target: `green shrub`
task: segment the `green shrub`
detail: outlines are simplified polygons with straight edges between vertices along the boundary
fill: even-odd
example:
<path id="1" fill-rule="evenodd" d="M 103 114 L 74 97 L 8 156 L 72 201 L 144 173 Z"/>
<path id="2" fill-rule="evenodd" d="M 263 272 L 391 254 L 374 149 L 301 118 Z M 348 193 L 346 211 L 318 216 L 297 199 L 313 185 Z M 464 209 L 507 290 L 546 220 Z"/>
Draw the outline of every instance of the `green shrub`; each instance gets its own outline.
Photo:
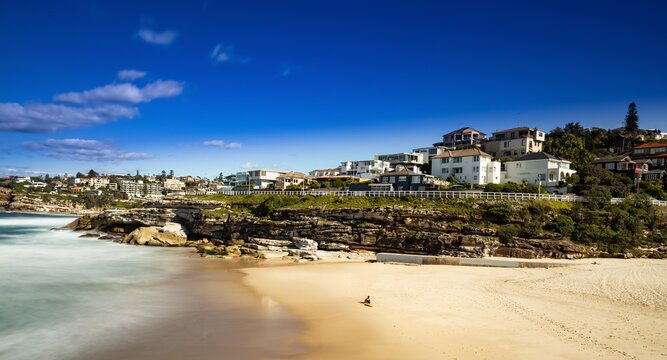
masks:
<path id="1" fill-rule="evenodd" d="M 559 215 L 551 224 L 551 228 L 555 231 L 559 233 L 564 236 L 569 236 L 574 232 L 575 228 L 575 223 L 573 219 L 566 215 Z"/>
<path id="2" fill-rule="evenodd" d="M 507 201 L 500 201 L 498 202 L 489 204 L 486 208 L 484 214 L 484 218 L 494 223 L 501 224 L 506 224 L 512 221 L 514 211 L 513 206 L 511 202 Z"/>
<path id="3" fill-rule="evenodd" d="M 497 231 L 497 235 L 501 243 L 506 244 L 510 242 L 514 237 L 518 236 L 521 230 L 518 225 L 511 224 L 507 224 L 501 226 Z"/>
<path id="4" fill-rule="evenodd" d="M 594 186 L 589 190 L 585 191 L 584 194 L 587 200 L 587 205 L 589 209 L 594 210 L 604 209 L 605 207 L 611 203 L 612 194 L 608 188 L 599 186 Z"/>
<path id="5" fill-rule="evenodd" d="M 528 238 L 533 238 L 539 236 L 542 232 L 542 224 L 538 221 L 531 221 L 526 223 L 521 227 L 520 235 L 523 237 Z"/>

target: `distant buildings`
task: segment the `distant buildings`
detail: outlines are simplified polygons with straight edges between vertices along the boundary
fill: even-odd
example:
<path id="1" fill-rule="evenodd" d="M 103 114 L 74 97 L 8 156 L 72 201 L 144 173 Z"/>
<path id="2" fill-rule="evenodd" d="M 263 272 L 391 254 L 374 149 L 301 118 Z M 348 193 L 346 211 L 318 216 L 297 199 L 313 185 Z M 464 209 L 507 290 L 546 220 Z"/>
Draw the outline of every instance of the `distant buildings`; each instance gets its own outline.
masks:
<path id="1" fill-rule="evenodd" d="M 434 186 L 434 176 L 414 172 L 406 168 L 401 168 L 397 171 L 389 172 L 380 175 L 380 184 L 392 185 L 390 189 L 404 191 L 417 191 L 432 190 Z M 372 190 L 387 191 L 376 188 Z"/>
<path id="2" fill-rule="evenodd" d="M 239 172 L 235 174 L 235 182 L 232 186 L 247 186 L 253 189 L 264 189 L 275 186 L 279 176 L 287 173 L 286 171 L 263 169 L 259 169 L 257 170 L 252 170 L 245 172 Z"/>
<path id="3" fill-rule="evenodd" d="M 531 153 L 512 161 L 507 161 L 501 177 L 501 183 L 525 183 L 542 186 L 549 192 L 554 192 L 563 193 L 567 191 L 566 179 L 577 172 L 570 168 L 571 162 L 565 159 L 542 152 L 537 153 Z"/>
<path id="4" fill-rule="evenodd" d="M 425 158 L 423 154 L 419 153 L 410 153 L 405 152 L 401 153 L 395 153 L 391 154 L 375 155 L 373 159 L 384 161 L 389 163 L 392 169 L 403 168 L 407 168 L 415 172 L 419 172 L 419 167 L 425 163 Z"/>
<path id="5" fill-rule="evenodd" d="M 480 146 L 486 138 L 486 134 L 473 128 L 469 127 L 464 127 L 443 135 L 443 138 L 441 142 L 435 143 L 432 145 L 435 147 L 441 146 L 453 149 L 460 146 L 469 145 L 476 145 Z"/>
<path id="6" fill-rule="evenodd" d="M 294 172 L 292 171 L 279 175 L 275 184 L 275 190 L 285 190 L 290 187 L 305 187 L 311 180 L 308 176 L 300 172 Z"/>
<path id="7" fill-rule="evenodd" d="M 633 160 L 650 160 L 650 169 L 660 169 L 667 170 L 667 143 L 652 142 L 641 145 L 635 147 L 630 155 Z"/>
<path id="8" fill-rule="evenodd" d="M 626 154 L 625 155 L 609 156 L 595 159 L 592 163 L 595 166 L 602 169 L 627 176 L 634 177 L 636 173 L 642 173 L 649 170 L 649 160 L 642 160 L 636 161 Z"/>
<path id="9" fill-rule="evenodd" d="M 471 184 L 482 185 L 490 183 L 496 184 L 500 182 L 500 162 L 493 160 L 492 156 L 482 151 L 478 148 L 471 148 L 459 150 L 447 150 L 440 154 L 433 157 L 431 165 L 431 175 L 446 179 L 452 177 L 461 182 L 466 182 Z"/>
<path id="10" fill-rule="evenodd" d="M 329 169 L 318 169 L 310 171 L 309 174 L 312 177 L 320 177 L 335 176 L 340 174 L 340 168 L 331 168 Z"/>
<path id="11" fill-rule="evenodd" d="M 411 151 L 414 153 L 418 153 L 423 155 L 425 163 L 429 163 L 433 157 L 440 154 L 444 151 L 449 149 L 443 146 L 431 146 L 429 147 L 416 148 Z"/>
<path id="12" fill-rule="evenodd" d="M 391 167 L 389 162 L 380 160 L 364 160 L 360 161 L 350 161 L 342 162 L 340 168 L 340 175 L 345 175 L 358 177 L 364 179 L 377 179 L 380 175 L 389 170 Z"/>
<path id="13" fill-rule="evenodd" d="M 491 138 L 483 144 L 483 150 L 495 158 L 510 158 L 514 159 L 530 153 L 543 151 L 543 144 L 545 140 L 545 131 L 536 128 L 522 127 L 518 127 L 494 132 Z"/>
<path id="14" fill-rule="evenodd" d="M 125 194 L 129 197 L 158 197 L 162 196 L 162 185 L 155 183 L 145 183 L 141 180 L 122 180 L 120 184 L 120 191 Z"/>
<path id="15" fill-rule="evenodd" d="M 162 183 L 162 185 L 165 190 L 174 191 L 180 191 L 184 189 L 186 185 L 184 182 L 179 179 L 175 178 L 166 178 Z"/>

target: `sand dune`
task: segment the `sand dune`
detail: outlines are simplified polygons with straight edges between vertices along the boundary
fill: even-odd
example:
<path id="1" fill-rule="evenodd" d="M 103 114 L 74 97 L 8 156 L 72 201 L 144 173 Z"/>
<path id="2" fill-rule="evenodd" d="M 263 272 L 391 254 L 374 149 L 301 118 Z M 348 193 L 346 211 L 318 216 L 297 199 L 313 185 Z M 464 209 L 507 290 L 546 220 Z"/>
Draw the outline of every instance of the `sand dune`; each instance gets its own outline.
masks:
<path id="1" fill-rule="evenodd" d="M 456 359 L 654 359 L 667 358 L 667 262 L 652 260 L 598 260 L 575 261 L 573 266 L 547 269 L 517 269 L 444 266 L 411 266 L 369 263 L 310 264 L 298 266 L 243 269 L 247 276 L 244 281 L 266 296 L 283 304 L 306 322 L 306 330 L 302 340 L 312 350 L 302 358 L 317 359 L 431 359 L 435 358 Z M 369 294 L 374 301 L 374 307 L 368 308 L 357 303 Z"/>

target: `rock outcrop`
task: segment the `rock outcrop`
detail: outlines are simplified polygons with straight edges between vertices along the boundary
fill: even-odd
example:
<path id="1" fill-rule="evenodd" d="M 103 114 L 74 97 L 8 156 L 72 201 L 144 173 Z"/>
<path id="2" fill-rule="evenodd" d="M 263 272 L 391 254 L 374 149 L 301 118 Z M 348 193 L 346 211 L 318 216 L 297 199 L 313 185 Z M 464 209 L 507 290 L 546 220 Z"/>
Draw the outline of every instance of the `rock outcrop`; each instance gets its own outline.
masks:
<path id="1" fill-rule="evenodd" d="M 162 227 L 151 226 L 147 227 L 140 227 L 134 230 L 123 238 L 122 242 L 129 244 L 153 246 L 182 246 L 186 245 L 187 239 L 186 231 L 182 224 L 168 222 Z"/>

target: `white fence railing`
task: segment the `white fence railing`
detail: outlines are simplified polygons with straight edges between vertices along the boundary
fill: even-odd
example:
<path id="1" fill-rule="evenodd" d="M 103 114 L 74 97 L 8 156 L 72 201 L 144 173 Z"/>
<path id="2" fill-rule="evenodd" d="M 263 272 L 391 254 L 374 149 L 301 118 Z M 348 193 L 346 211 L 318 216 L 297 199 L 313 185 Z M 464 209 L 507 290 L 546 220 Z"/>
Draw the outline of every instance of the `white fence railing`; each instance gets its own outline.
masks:
<path id="1" fill-rule="evenodd" d="M 573 195 L 540 194 L 532 193 L 513 193 L 470 191 L 320 191 L 316 190 L 294 191 L 250 190 L 237 191 L 231 190 L 211 190 L 207 191 L 192 191 L 186 192 L 186 195 L 214 195 L 218 194 L 232 196 L 254 194 L 279 195 L 341 196 L 389 197 L 398 197 L 409 196 L 421 198 L 470 198 L 486 200 L 510 200 L 519 201 L 540 199 L 541 200 L 551 200 L 569 202 L 587 202 L 586 198 L 581 196 Z M 652 200 L 653 205 L 658 206 L 667 206 L 667 201 Z M 616 203 L 622 202 L 623 198 L 613 198 L 611 202 Z"/>

